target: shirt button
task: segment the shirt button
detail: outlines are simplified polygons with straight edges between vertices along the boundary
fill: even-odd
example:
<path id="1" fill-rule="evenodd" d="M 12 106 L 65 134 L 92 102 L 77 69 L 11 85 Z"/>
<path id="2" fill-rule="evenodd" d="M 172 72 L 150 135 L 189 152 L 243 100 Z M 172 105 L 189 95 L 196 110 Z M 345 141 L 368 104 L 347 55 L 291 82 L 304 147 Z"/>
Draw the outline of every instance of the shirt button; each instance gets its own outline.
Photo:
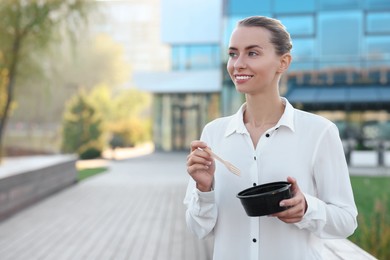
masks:
<path id="1" fill-rule="evenodd" d="M 270 138 L 270 134 L 267 133 L 265 136 L 268 138 L 269 136 Z"/>
<path id="2" fill-rule="evenodd" d="M 257 242 L 257 241 L 254 237 L 252 241 L 255 243 Z"/>
<path id="3" fill-rule="evenodd" d="M 257 184 L 255 183 L 253 183 L 253 186 L 257 186 Z"/>

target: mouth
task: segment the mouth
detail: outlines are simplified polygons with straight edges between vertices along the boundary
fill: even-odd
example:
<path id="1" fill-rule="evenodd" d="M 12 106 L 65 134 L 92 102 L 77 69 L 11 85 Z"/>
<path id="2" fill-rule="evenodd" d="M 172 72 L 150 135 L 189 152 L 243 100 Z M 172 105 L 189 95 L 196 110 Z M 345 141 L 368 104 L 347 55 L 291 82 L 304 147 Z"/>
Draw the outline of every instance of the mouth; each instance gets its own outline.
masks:
<path id="1" fill-rule="evenodd" d="M 252 78 L 254 76 L 252 75 L 245 75 L 239 74 L 241 75 L 235 74 L 237 75 L 234 75 L 235 80 L 238 82 L 243 82 L 248 80 Z"/>

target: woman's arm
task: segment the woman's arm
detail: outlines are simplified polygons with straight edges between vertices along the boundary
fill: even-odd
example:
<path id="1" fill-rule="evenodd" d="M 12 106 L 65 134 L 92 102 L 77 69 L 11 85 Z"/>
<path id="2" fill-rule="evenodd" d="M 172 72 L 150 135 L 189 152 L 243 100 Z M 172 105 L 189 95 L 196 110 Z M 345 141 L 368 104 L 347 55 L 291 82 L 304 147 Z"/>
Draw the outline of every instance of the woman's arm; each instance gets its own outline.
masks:
<path id="1" fill-rule="evenodd" d="M 357 227 L 357 211 L 354 199 L 347 165 L 342 145 L 337 128 L 333 123 L 325 129 L 320 137 L 313 154 L 313 170 L 314 184 L 316 188 L 317 194 L 315 195 L 304 194 L 307 204 L 307 210 L 301 221 L 295 224 L 297 227 L 307 229 L 319 236 L 325 238 L 345 238 L 351 235 Z"/>
<path id="2" fill-rule="evenodd" d="M 191 151 L 187 158 L 187 172 L 191 177 L 189 181 L 184 202 L 187 208 L 186 215 L 186 223 L 190 230 L 200 238 L 206 237 L 214 228 L 217 218 L 217 208 L 215 202 L 213 187 L 213 183 L 215 170 L 215 163 L 210 154 L 203 150 L 208 146 L 206 142 L 196 140 L 191 143 Z M 203 132 L 203 139 L 205 135 Z"/>

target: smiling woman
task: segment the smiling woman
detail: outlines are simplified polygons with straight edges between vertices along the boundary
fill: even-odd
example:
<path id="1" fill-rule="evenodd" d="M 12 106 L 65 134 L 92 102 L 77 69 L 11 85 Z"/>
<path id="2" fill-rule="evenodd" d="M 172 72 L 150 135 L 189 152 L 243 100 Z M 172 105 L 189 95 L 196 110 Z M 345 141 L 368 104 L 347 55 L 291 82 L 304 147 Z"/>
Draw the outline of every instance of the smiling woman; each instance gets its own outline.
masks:
<path id="1" fill-rule="evenodd" d="M 281 77 L 288 69 L 292 60 L 290 52 L 292 47 L 290 36 L 285 27 L 278 20 L 262 16 L 255 16 L 240 20 L 231 35 L 228 51 L 227 71 L 237 91 L 243 93 L 246 101 L 234 115 L 216 119 L 205 126 L 200 139 L 191 142 L 191 151 L 187 159 L 187 171 L 190 177 L 184 202 L 187 207 L 186 219 L 189 229 L 201 238 L 213 234 L 215 239 L 214 248 L 214 259 L 247 259 L 251 260 L 264 259 L 325 259 L 323 238 L 345 238 L 353 233 L 357 225 L 357 212 L 350 183 L 348 169 L 337 127 L 330 121 L 322 117 L 295 109 L 286 98 L 279 96 L 279 84 Z M 284 199 L 278 204 L 286 209 L 267 217 L 248 217 L 236 195 L 249 187 L 286 180 L 291 186 L 291 198 Z M 237 167 L 242 173 L 238 176 L 226 173 L 227 169 L 213 160 L 212 151 Z"/>

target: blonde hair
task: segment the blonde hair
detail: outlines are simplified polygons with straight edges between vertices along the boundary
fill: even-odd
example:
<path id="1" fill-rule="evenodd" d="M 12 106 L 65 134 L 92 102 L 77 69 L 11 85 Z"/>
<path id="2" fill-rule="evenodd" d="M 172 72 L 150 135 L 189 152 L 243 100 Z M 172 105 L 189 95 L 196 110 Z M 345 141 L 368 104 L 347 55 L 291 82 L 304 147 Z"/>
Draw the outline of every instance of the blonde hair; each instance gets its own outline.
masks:
<path id="1" fill-rule="evenodd" d="M 292 47 L 292 43 L 290 35 L 285 27 L 280 21 L 276 19 L 263 16 L 252 16 L 241 20 L 237 24 L 237 26 L 256 27 L 261 27 L 266 29 L 271 32 L 271 42 L 274 46 L 278 55 L 282 55 L 291 51 Z"/>

